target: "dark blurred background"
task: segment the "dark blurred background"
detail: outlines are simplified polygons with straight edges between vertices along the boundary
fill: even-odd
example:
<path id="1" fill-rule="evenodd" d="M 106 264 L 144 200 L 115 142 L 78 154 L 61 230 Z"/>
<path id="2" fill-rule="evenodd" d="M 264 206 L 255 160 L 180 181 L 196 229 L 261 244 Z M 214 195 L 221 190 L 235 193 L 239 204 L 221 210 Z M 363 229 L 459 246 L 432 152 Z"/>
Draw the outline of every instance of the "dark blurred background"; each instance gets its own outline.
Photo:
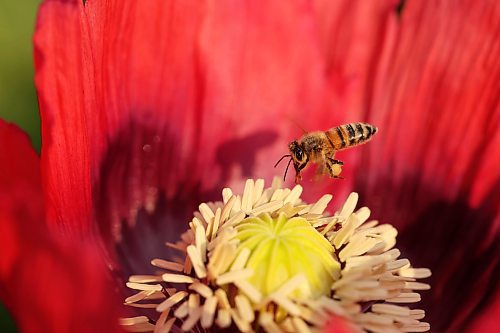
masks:
<path id="1" fill-rule="evenodd" d="M 33 80 L 34 73 L 32 51 L 32 37 L 39 0 L 22 0 L 20 1 L 0 1 L 0 118 L 16 123 L 30 135 L 34 147 L 39 151 L 40 147 L 40 125 L 36 95 Z M 14 324 L 4 306 L 0 302 L 0 332 L 5 333 L 17 332 Z"/>

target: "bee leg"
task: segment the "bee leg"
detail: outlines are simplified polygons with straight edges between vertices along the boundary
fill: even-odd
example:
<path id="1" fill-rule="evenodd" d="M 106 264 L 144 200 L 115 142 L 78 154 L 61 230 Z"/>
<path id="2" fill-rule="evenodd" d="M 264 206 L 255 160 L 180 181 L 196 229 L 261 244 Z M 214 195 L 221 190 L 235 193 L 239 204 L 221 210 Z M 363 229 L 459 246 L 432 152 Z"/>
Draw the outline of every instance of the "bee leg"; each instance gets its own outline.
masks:
<path id="1" fill-rule="evenodd" d="M 295 183 L 298 184 L 299 184 L 300 180 L 301 182 L 302 177 L 300 173 L 301 172 L 297 173 L 296 172 Z"/>
<path id="2" fill-rule="evenodd" d="M 341 161 L 330 158 L 327 158 L 326 163 L 326 164 L 330 177 L 335 178 L 342 179 L 345 177 L 340 176 L 341 171 L 342 171 L 341 167 L 344 163 Z"/>

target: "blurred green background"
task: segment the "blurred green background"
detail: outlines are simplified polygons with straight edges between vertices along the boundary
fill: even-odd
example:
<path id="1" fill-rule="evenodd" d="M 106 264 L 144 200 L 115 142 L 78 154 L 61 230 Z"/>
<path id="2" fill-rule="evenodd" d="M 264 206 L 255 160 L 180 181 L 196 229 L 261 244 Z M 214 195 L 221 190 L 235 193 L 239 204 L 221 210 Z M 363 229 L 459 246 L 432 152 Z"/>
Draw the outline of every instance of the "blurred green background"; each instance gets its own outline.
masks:
<path id="1" fill-rule="evenodd" d="M 35 22 L 36 13 L 40 0 L 9 1 L 0 1 L 0 118 L 19 124 L 30 136 L 34 146 L 38 151 L 40 147 L 40 125 L 36 95 L 33 80 L 34 73 L 32 51 L 32 38 Z M 5 333 L 17 332 L 15 325 L 4 306 L 0 303 L 0 332 Z"/>
<path id="2" fill-rule="evenodd" d="M 32 50 L 32 37 L 39 0 L 23 0 L 19 1 L 0 1 L 0 117 L 9 121 L 16 123 L 29 133 L 35 148 L 40 149 L 40 125 L 36 95 L 33 80 L 34 76 Z"/>

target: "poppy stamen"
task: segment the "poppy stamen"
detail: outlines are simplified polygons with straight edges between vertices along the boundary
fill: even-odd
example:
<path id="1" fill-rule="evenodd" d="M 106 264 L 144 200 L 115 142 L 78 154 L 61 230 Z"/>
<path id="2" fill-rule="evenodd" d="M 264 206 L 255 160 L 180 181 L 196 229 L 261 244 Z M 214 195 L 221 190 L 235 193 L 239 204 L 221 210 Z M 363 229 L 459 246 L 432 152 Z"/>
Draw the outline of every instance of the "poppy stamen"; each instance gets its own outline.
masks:
<path id="1" fill-rule="evenodd" d="M 324 213 L 332 195 L 325 195 L 313 204 L 306 204 L 300 198 L 302 187 L 298 184 L 292 189 L 281 188 L 281 180 L 275 178 L 271 187 L 265 190 L 263 180 L 248 180 L 242 195 L 234 194 L 229 188 L 223 189 L 221 202 L 200 205 L 187 230 L 176 243 L 166 245 L 180 251 L 181 257 L 168 260 L 155 259 L 151 262 L 155 267 L 164 270 L 156 275 L 133 275 L 126 286 L 138 292 L 125 300 L 126 305 L 142 308 L 154 308 L 159 313 L 155 319 L 142 316 L 122 320 L 123 327 L 131 331 L 169 331 L 174 325 L 184 331 L 218 331 L 222 330 L 247 332 L 253 329 L 293 332 L 320 331 L 326 323 L 335 320 L 354 331 L 384 331 L 423 332 L 430 329 L 429 324 L 421 321 L 426 312 L 395 304 L 417 303 L 421 297 L 416 291 L 430 289 L 429 285 L 415 280 L 431 276 L 428 269 L 412 268 L 408 259 L 399 259 L 400 251 L 394 247 L 397 231 L 393 226 L 368 220 L 371 211 L 365 207 L 355 210 L 359 195 L 352 193 L 339 211 L 332 215 Z"/>

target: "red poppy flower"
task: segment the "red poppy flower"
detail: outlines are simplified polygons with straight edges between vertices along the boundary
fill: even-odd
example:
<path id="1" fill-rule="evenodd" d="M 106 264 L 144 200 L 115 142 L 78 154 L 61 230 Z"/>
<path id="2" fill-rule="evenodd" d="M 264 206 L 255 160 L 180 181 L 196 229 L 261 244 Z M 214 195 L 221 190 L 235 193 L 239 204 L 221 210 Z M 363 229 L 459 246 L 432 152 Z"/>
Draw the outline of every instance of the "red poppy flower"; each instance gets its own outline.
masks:
<path id="1" fill-rule="evenodd" d="M 381 129 L 374 142 L 338 156 L 345 161 L 343 181 L 310 182 L 311 173 L 304 175 L 305 196 L 317 198 L 320 192 L 336 193 L 341 199 L 354 188 L 374 214 L 398 226 L 402 251 L 418 265 L 431 268 L 433 289 L 424 296 L 424 307 L 434 332 L 473 331 L 494 331 L 499 325 L 488 318 L 498 310 L 497 282 L 498 268 L 498 139 L 499 48 L 496 36 L 500 30 L 500 13 L 494 3 L 472 1 L 436 3 L 381 1 L 368 4 L 360 1 L 229 2 L 119 1 L 45 1 L 40 10 L 35 35 L 36 79 L 42 122 L 41 185 L 38 176 L 38 160 L 18 131 L 2 123 L 0 128 L 2 157 L 17 154 L 10 164 L 2 163 L 2 188 L 1 237 L 8 254 L 0 259 L 1 295 L 24 332 L 43 325 L 55 332 L 87 330 L 95 324 L 103 331 L 113 331 L 116 318 L 112 306 L 127 275 L 149 271 L 149 261 L 164 250 L 164 241 L 176 241 L 199 202 L 214 199 L 225 185 L 242 188 L 246 177 L 262 177 L 269 181 L 277 172 L 271 166 L 285 152 L 288 141 L 300 135 L 295 122 L 308 130 L 323 129 L 351 121 L 368 121 Z M 107 263 L 116 285 L 108 290 L 102 261 Z M 100 311 L 95 302 L 110 299 L 110 312 Z M 39 278 L 29 281 L 31 269 L 38 266 Z M 76 311 L 67 311 L 76 297 Z M 27 224 L 34 234 L 24 236 Z"/>

